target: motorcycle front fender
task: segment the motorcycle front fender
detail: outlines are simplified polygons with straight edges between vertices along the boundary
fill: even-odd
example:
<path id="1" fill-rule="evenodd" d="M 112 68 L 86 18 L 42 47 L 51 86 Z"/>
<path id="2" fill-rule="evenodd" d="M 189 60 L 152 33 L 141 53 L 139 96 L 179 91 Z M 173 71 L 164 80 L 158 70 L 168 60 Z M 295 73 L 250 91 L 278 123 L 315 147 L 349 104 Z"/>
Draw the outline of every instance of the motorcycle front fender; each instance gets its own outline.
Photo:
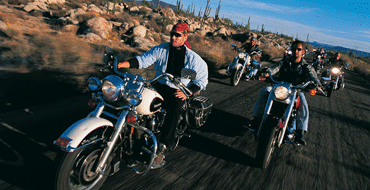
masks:
<path id="1" fill-rule="evenodd" d="M 87 117 L 76 122 L 69 127 L 58 139 L 54 141 L 55 146 L 56 145 L 65 151 L 70 152 L 72 152 L 78 149 L 80 144 L 85 138 L 88 135 L 93 131 L 99 128 L 108 126 L 109 127 L 113 127 L 113 123 L 108 120 L 101 118 L 91 117 Z M 62 145 L 57 141 L 61 139 L 68 139 L 69 143 L 66 145 Z"/>

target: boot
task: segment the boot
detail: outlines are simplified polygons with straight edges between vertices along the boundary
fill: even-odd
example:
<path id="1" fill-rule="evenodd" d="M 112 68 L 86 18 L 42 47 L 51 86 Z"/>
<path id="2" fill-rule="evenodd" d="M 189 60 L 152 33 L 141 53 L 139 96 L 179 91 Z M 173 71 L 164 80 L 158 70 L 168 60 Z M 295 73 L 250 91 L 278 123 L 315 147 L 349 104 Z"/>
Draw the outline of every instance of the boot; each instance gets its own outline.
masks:
<path id="1" fill-rule="evenodd" d="M 165 154 L 164 156 L 166 149 L 166 145 L 165 145 L 161 143 L 160 142 L 158 148 L 157 153 L 151 167 L 151 169 L 157 169 L 163 167 L 164 164 L 166 163 L 164 159 L 165 159 Z"/>
<path id="2" fill-rule="evenodd" d="M 295 139 L 296 143 L 298 143 L 305 146 L 306 145 L 306 141 L 304 139 L 304 135 L 305 131 L 303 130 L 296 130 L 296 134 Z"/>
<path id="3" fill-rule="evenodd" d="M 257 132 L 259 128 L 262 118 L 260 117 L 254 117 L 252 121 L 250 122 L 248 126 L 249 130 L 254 131 L 252 132 Z"/>

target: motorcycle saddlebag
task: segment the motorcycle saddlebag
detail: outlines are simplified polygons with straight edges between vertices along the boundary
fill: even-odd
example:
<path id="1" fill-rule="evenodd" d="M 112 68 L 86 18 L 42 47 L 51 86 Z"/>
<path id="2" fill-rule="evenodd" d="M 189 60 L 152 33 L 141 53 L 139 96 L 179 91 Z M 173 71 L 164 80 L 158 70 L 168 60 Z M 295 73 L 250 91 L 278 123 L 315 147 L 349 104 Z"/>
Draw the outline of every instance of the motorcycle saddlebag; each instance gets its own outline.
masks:
<path id="1" fill-rule="evenodd" d="M 198 128 L 205 124 L 206 120 L 207 120 L 209 115 L 211 114 L 211 110 L 213 105 L 208 97 L 202 96 L 197 96 L 191 99 L 190 98 L 189 112 L 189 116 L 188 121 L 189 119 L 189 125 L 194 128 Z"/>

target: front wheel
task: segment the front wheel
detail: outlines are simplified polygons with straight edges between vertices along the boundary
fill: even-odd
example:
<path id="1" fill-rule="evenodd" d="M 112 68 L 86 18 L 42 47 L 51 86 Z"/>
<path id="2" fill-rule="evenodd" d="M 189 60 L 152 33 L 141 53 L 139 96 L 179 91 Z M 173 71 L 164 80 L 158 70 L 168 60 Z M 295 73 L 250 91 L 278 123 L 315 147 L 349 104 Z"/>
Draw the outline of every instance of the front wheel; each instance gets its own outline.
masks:
<path id="1" fill-rule="evenodd" d="M 59 167 L 57 171 L 55 189 L 60 190 L 78 190 L 93 189 L 97 190 L 102 186 L 107 177 L 110 170 L 110 168 L 108 165 L 104 175 L 95 172 L 96 166 L 102 153 L 102 149 L 95 146 L 88 146 L 81 149 L 71 152 L 64 153 L 61 158 Z"/>
<path id="2" fill-rule="evenodd" d="M 260 131 L 259 140 L 257 151 L 256 159 L 258 167 L 260 167 L 264 169 L 268 166 L 271 160 L 273 151 L 274 151 L 278 135 L 276 125 L 277 127 L 278 121 L 278 120 L 271 117 L 273 116 L 269 116 L 264 122 L 261 127 Z"/>
<path id="3" fill-rule="evenodd" d="M 334 85 L 334 83 L 330 83 L 327 88 L 326 91 L 327 89 L 327 97 L 330 97 L 333 91 Z"/>
<path id="4" fill-rule="evenodd" d="M 240 68 L 237 69 L 232 71 L 232 73 L 231 77 L 230 82 L 232 86 L 236 86 L 239 82 L 241 78 L 242 73 L 241 75 L 242 69 Z"/>

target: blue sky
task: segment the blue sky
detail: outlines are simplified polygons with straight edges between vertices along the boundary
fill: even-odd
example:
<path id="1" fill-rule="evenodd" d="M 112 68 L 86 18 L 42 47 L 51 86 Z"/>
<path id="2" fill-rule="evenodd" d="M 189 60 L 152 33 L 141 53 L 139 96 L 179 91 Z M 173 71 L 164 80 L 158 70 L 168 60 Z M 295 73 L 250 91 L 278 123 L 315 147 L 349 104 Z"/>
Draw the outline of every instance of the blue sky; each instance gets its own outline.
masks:
<path id="1" fill-rule="evenodd" d="M 239 23 L 247 24 L 249 16 L 250 18 L 251 29 L 261 29 L 262 23 L 267 31 L 282 33 L 295 38 L 297 37 L 301 40 L 306 41 L 308 35 L 311 42 L 315 41 L 332 45 L 336 45 L 363 51 L 370 52 L 370 1 L 336 1 L 330 0 L 322 1 L 314 0 L 274 1 L 230 0 L 221 0 L 221 8 L 218 16 L 231 19 L 235 23 Z M 195 6 L 195 14 L 197 15 L 201 7 L 203 12 L 206 6 L 207 0 L 181 0 L 184 10 L 193 3 Z M 210 16 L 215 17 L 215 10 L 219 4 L 219 0 L 210 0 L 211 11 Z M 161 0 L 161 1 L 175 5 L 178 0 Z"/>

